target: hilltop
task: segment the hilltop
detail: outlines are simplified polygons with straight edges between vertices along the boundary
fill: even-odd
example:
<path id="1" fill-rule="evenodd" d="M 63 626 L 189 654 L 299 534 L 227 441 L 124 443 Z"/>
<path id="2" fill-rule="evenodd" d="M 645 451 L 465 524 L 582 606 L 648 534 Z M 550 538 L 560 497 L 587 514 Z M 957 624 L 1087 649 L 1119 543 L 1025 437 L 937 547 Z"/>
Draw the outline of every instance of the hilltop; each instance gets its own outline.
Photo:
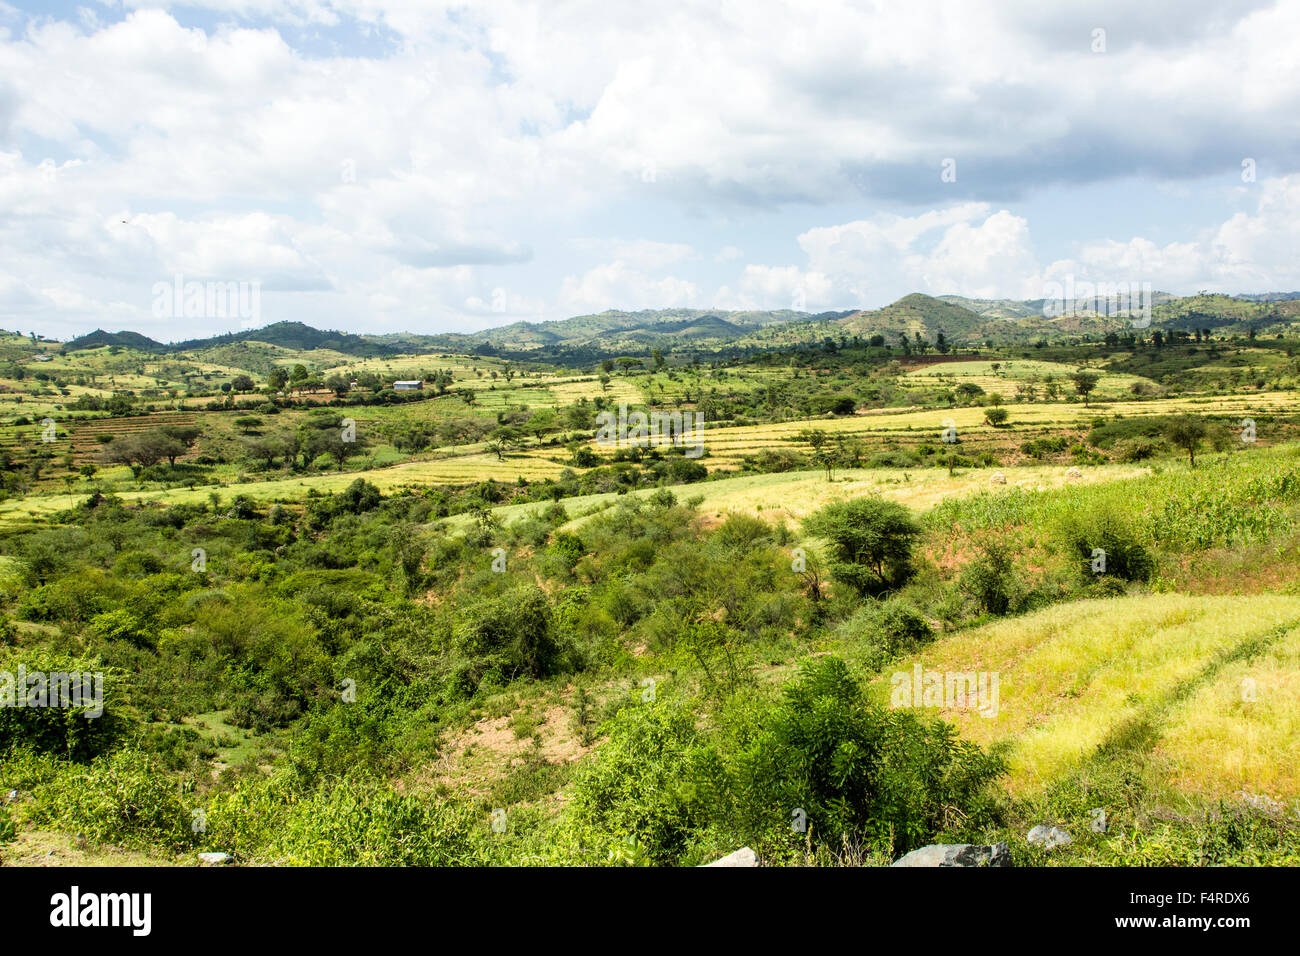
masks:
<path id="1" fill-rule="evenodd" d="M 621 354 L 647 354 L 653 349 L 733 355 L 768 349 L 816 344 L 828 339 L 881 336 L 892 346 L 902 334 L 935 342 L 940 332 L 953 347 L 1013 346 L 1036 343 L 1065 344 L 1097 340 L 1134 329 L 1129 316 L 1109 314 L 1106 300 L 1080 300 L 1067 303 L 1063 314 L 1055 315 L 1044 300 L 977 299 L 913 293 L 879 309 L 810 313 L 794 311 L 669 309 L 629 311 L 612 310 L 545 322 L 519 322 L 471 333 L 415 333 L 361 334 L 318 329 L 299 321 L 281 321 L 259 328 L 165 344 L 131 330 L 112 332 L 99 329 L 63 344 L 65 353 L 113 346 L 155 355 L 218 351 L 227 362 L 232 348 L 255 351 L 263 346 L 294 352 L 327 351 L 356 358 L 381 358 L 423 352 L 452 352 L 579 364 Z M 1179 331 L 1212 330 L 1219 335 L 1275 335 L 1292 327 L 1300 316 L 1300 293 L 1249 295 L 1200 294 L 1184 297 L 1154 292 L 1150 330 Z"/>

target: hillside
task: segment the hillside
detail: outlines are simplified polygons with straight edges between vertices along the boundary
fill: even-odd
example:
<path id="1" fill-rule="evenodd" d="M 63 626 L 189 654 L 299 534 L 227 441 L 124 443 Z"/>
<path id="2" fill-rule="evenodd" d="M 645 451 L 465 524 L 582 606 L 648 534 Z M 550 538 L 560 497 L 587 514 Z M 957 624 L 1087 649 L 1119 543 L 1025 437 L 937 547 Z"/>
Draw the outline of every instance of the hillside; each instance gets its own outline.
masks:
<path id="1" fill-rule="evenodd" d="M 209 353 L 217 357 L 258 353 L 245 367 L 264 372 L 270 358 L 258 352 L 263 345 L 291 352 L 331 352 L 358 358 L 379 358 L 428 352 L 511 356 L 580 364 L 623 353 L 646 355 L 652 349 L 710 352 L 725 355 L 819 343 L 828 338 L 882 335 L 892 347 L 902 333 L 934 342 L 941 331 L 951 345 L 965 347 L 1003 346 L 1101 339 L 1111 332 L 1123 334 L 1133 329 L 1129 317 L 1107 315 L 1105 300 L 1070 302 L 1062 316 L 1045 315 L 1045 300 L 975 299 L 954 295 L 932 296 L 915 292 L 879 309 L 808 314 L 791 310 L 745 311 L 678 309 L 627 311 L 615 310 L 538 323 L 521 322 L 471 333 L 392 333 L 376 335 L 320 330 L 299 321 L 280 322 L 257 329 L 164 344 L 136 332 L 95 330 L 62 345 L 69 352 L 113 346 L 150 354 Z M 1180 298 L 1156 291 L 1150 328 L 1181 331 L 1212 330 L 1221 335 L 1272 335 L 1293 328 L 1300 314 L 1300 293 L 1245 295 L 1201 294 Z M 229 352 L 230 347 L 252 348 L 253 353 Z M 243 364 L 223 357 L 222 364 Z"/>
<path id="2" fill-rule="evenodd" d="M 616 351 L 621 346 L 661 347 L 727 343 L 756 330 L 841 316 L 846 313 L 825 313 L 813 316 L 790 310 L 764 311 L 712 311 L 692 309 L 667 309 L 627 312 L 614 310 L 541 323 L 521 322 L 464 336 L 466 342 L 490 344 L 501 349 L 523 349 L 545 347 L 581 348 L 596 345 Z"/>
<path id="3" fill-rule="evenodd" d="M 95 331 L 71 340 L 63 347 L 68 351 L 86 350 L 108 346 L 115 346 L 135 349 L 147 352 L 166 351 L 169 347 L 139 333 L 124 330 L 112 333 L 97 328 Z"/>
<path id="4" fill-rule="evenodd" d="M 1300 300 L 1292 298 L 1236 297 L 1219 294 L 1200 294 L 1169 301 L 1153 308 L 1153 325 L 1165 328 L 1181 330 L 1208 329 L 1217 332 L 1242 334 L 1275 332 L 1291 326 L 1300 314 Z"/>
<path id="5" fill-rule="evenodd" d="M 290 350 L 331 350 L 361 357 L 393 354 L 393 350 L 366 337 L 337 331 L 322 331 L 300 322 L 279 322 L 261 328 L 207 338 L 182 341 L 172 344 L 170 348 L 178 351 L 214 348 L 234 343 L 259 342 Z"/>
<path id="6" fill-rule="evenodd" d="M 882 333 L 891 345 L 900 333 L 906 333 L 909 337 L 918 333 L 932 342 L 941 331 L 949 341 L 967 342 L 974 341 L 984 326 L 979 316 L 965 308 L 924 294 L 914 293 L 900 299 L 894 303 L 878 310 L 858 312 L 839 320 L 838 324 L 848 332 L 866 337 Z"/>

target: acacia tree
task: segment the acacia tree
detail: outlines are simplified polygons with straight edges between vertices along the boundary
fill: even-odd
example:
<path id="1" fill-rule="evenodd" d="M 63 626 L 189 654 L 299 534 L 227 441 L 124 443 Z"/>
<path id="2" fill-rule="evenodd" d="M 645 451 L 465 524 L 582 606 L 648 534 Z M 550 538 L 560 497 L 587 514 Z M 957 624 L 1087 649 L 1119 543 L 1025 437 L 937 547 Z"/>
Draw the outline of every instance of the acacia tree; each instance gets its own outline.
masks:
<path id="1" fill-rule="evenodd" d="M 137 477 L 143 469 L 157 464 L 166 457 L 174 465 L 175 459 L 186 451 L 184 444 L 169 436 L 160 429 L 151 430 L 123 436 L 116 439 L 105 449 L 104 456 L 106 462 L 128 465 Z"/>
<path id="2" fill-rule="evenodd" d="M 174 467 L 176 457 L 189 451 L 194 445 L 202 434 L 202 430 L 199 426 L 185 425 L 168 425 L 161 428 L 161 432 L 169 439 L 183 446 L 180 452 L 168 455 L 170 464 Z"/>
<path id="3" fill-rule="evenodd" d="M 507 453 L 522 444 L 520 433 L 513 427 L 506 426 L 497 429 L 487 445 L 487 450 L 496 454 L 499 461 L 503 461 Z"/>
<path id="4" fill-rule="evenodd" d="M 1169 422 L 1165 429 L 1166 436 L 1175 446 L 1188 450 L 1190 467 L 1195 467 L 1195 453 L 1206 433 L 1206 425 L 1203 419 L 1198 416 L 1189 414 L 1180 416 Z"/>
<path id="5" fill-rule="evenodd" d="M 1095 389 L 1100 377 L 1095 373 L 1086 371 L 1079 371 L 1069 376 L 1074 385 L 1076 392 L 1084 401 L 1086 408 L 1088 405 L 1088 396 Z"/>
<path id="6" fill-rule="evenodd" d="M 825 468 L 828 482 L 832 480 L 833 468 L 837 457 L 834 450 L 828 445 L 829 437 L 823 429 L 813 429 L 801 434 L 801 438 L 808 443 L 812 450 L 812 460 L 821 467 Z"/>
<path id="7" fill-rule="evenodd" d="M 865 594 L 874 594 L 894 588 L 905 582 L 912 574 L 911 549 L 921 530 L 905 507 L 873 496 L 831 503 L 804 521 L 803 528 L 806 533 L 827 539 L 830 544 L 829 568 L 831 576 Z"/>

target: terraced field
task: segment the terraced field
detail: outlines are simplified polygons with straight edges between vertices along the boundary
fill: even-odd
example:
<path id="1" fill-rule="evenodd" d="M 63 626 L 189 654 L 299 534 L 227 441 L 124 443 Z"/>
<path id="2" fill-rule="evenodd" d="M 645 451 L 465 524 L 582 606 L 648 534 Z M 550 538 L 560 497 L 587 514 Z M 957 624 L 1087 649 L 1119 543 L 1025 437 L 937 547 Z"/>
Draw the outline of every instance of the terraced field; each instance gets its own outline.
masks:
<path id="1" fill-rule="evenodd" d="M 74 465 L 78 466 L 87 463 L 99 463 L 99 455 L 105 444 L 99 440 L 101 436 L 116 439 L 123 436 L 163 426 L 195 425 L 199 423 L 199 414 L 192 412 L 173 412 L 134 417 L 98 417 L 57 424 L 56 428 L 57 440 L 50 447 L 60 455 L 72 452 Z M 41 445 L 42 427 L 38 424 L 0 430 L 0 447 L 20 454 Z M 194 456 L 192 452 L 177 459 L 185 460 Z"/>
<path id="2" fill-rule="evenodd" d="M 1072 394 L 1073 387 L 1068 378 L 1079 367 L 1053 362 L 1011 359 L 996 361 L 962 361 L 923 366 L 908 372 L 904 378 L 905 383 L 935 387 L 953 387 L 966 383 L 977 385 L 989 394 L 999 394 L 1005 399 L 1015 398 L 1019 385 L 1032 382 L 1037 385 L 1039 397 L 1043 396 L 1043 386 L 1049 378 L 1061 387 L 1063 394 Z M 1100 377 L 1092 398 L 1123 398 L 1131 395 L 1132 384 L 1142 382 L 1153 391 L 1159 391 L 1159 385 L 1137 375 L 1118 373 L 1104 369 L 1088 369 Z"/>
<path id="3" fill-rule="evenodd" d="M 745 456 L 767 449 L 808 450 L 797 435 L 812 428 L 862 439 L 870 452 L 887 447 L 913 447 L 925 443 L 942 447 L 939 434 L 951 421 L 963 443 L 954 446 L 958 451 L 978 449 L 984 441 L 1016 444 L 1041 435 L 1086 427 L 1095 419 L 1116 416 L 1162 415 L 1191 410 L 1233 418 L 1291 413 L 1299 408 L 1296 393 L 1279 391 L 1240 396 L 1114 402 L 1090 407 L 1077 403 L 1030 403 L 1010 405 L 1012 427 L 995 429 L 983 422 L 983 407 L 875 411 L 844 418 L 809 419 L 753 426 L 705 428 L 707 456 L 701 460 L 712 472 L 734 470 Z M 261 500 L 296 501 L 313 488 L 323 491 L 341 488 L 360 476 L 386 491 L 438 484 L 474 483 L 490 478 L 507 483 L 555 478 L 567 467 L 567 452 L 556 446 L 528 446 L 501 459 L 484 451 L 482 444 L 440 448 L 420 459 L 382 467 L 398 453 L 382 444 L 368 452 L 375 467 L 338 474 L 236 482 L 223 475 L 224 485 Z M 923 488 L 935 487 L 934 502 L 948 492 L 946 471 L 933 469 L 936 485 L 925 469 L 856 471 L 836 469 L 835 475 L 846 483 L 826 487 L 823 475 L 810 472 L 751 476 L 741 479 L 734 499 L 711 484 L 699 486 L 710 500 L 717 498 L 719 508 L 786 509 L 792 501 L 822 501 L 824 487 L 843 488 L 845 494 L 897 484 L 915 498 Z M 90 459 L 98 444 L 93 436 L 106 432 L 129 431 L 161 423 L 202 421 L 206 418 L 185 412 L 126 419 L 97 419 L 60 426 L 60 440 L 70 429 L 77 463 Z M 366 423 L 413 421 L 458 409 L 457 414 L 473 411 L 448 398 L 413 405 L 363 407 L 348 411 L 363 429 Z M 52 512 L 66 506 L 66 491 L 48 497 L 35 496 L 0 503 L 0 521 Z M 128 497 L 164 501 L 206 500 L 210 487 L 120 492 Z M 39 439 L 39 426 L 4 430 L 3 442 L 30 443 Z M 1044 471 L 1003 467 L 1012 484 Z M 765 489 L 794 482 L 793 497 L 769 496 Z M 1258 426 L 1259 446 L 1268 446 L 1272 439 L 1268 423 Z M 75 494 L 88 494 L 93 484 L 82 480 L 72 488 Z M 957 485 L 988 480 L 977 474 L 955 479 Z M 590 447 L 603 457 L 609 453 L 591 439 Z M 600 388 L 598 381 L 572 383 Z M 55 453 L 63 453 L 68 446 L 61 440 Z M 119 471 L 111 477 L 121 482 L 127 474 Z M 528 389 L 534 402 L 538 390 Z M 800 503 L 790 513 L 805 510 Z"/>
<path id="4" fill-rule="evenodd" d="M 322 493 L 340 491 L 359 478 L 364 478 L 386 493 L 408 489 L 420 489 L 430 485 L 475 483 L 489 478 L 512 484 L 521 476 L 532 482 L 558 476 L 564 467 L 539 457 L 520 456 L 498 461 L 495 455 L 480 453 L 449 458 L 407 462 L 389 467 L 290 478 L 228 483 L 216 487 L 212 485 L 143 491 L 119 490 L 113 492 L 125 500 L 162 502 L 170 504 L 206 502 L 214 490 L 226 500 L 242 493 L 261 503 L 302 501 L 312 489 Z M 0 525 L 50 514 L 69 507 L 69 494 L 63 493 L 0 501 Z M 86 495 L 91 487 L 90 483 L 82 482 L 74 490 L 74 494 Z"/>
<path id="5" fill-rule="evenodd" d="M 1005 406 L 1010 413 L 1009 426 L 995 429 L 984 422 L 984 407 L 871 411 L 850 417 L 792 421 L 754 426 L 711 428 L 706 432 L 707 462 L 711 468 L 737 467 L 743 457 L 765 449 L 786 447 L 807 450 L 807 445 L 797 439 L 800 433 L 816 427 L 833 436 L 858 437 L 876 446 L 887 440 L 903 446 L 940 443 L 942 432 L 951 422 L 960 440 L 1012 435 L 1020 442 L 1049 432 L 1058 433 L 1063 429 L 1083 427 L 1100 418 L 1166 415 L 1192 411 L 1202 414 L 1248 417 L 1300 411 L 1297 393 L 1277 391 L 1252 395 L 1111 402 L 1086 406 L 1081 403 L 1027 403 Z M 1261 444 L 1268 442 L 1267 427 L 1258 431 Z"/>

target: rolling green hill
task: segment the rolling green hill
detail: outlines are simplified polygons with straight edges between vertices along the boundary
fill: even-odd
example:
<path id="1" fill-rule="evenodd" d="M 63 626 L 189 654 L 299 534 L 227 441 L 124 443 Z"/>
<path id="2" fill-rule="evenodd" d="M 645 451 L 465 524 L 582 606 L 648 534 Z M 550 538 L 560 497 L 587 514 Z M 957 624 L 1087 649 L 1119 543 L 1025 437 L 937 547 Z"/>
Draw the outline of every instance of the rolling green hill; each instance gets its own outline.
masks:
<path id="1" fill-rule="evenodd" d="M 118 346 L 148 352 L 166 351 L 167 346 L 141 334 L 125 330 L 114 333 L 109 333 L 99 328 L 92 332 L 69 341 L 64 347 L 66 351 L 88 350 L 105 346 Z"/>
<path id="2" fill-rule="evenodd" d="M 604 312 L 539 323 L 521 322 L 471 333 L 369 335 L 316 329 L 301 322 L 280 322 L 260 328 L 165 344 L 133 331 L 109 332 L 99 329 L 65 343 L 61 349 L 68 352 L 115 346 L 149 354 L 204 353 L 222 357 L 220 362 L 264 373 L 270 362 L 264 347 L 297 352 L 326 351 L 357 358 L 378 358 L 426 352 L 513 356 L 581 364 L 619 353 L 646 355 L 652 348 L 734 354 L 755 350 L 817 344 L 828 338 L 884 336 L 888 345 L 896 345 L 899 334 L 920 335 L 932 344 L 941 331 L 950 345 L 968 347 L 1019 345 L 1043 341 L 1059 344 L 1133 331 L 1129 316 L 1108 315 L 1105 301 L 1078 300 L 1058 316 L 1045 315 L 1044 300 L 973 299 L 955 295 L 931 296 L 915 292 L 879 309 L 808 314 L 791 310 L 745 311 L 674 309 Z M 1179 298 L 1156 291 L 1150 330 L 1212 330 L 1221 335 L 1273 335 L 1292 327 L 1300 315 L 1300 293 L 1243 296 L 1203 294 Z"/>

